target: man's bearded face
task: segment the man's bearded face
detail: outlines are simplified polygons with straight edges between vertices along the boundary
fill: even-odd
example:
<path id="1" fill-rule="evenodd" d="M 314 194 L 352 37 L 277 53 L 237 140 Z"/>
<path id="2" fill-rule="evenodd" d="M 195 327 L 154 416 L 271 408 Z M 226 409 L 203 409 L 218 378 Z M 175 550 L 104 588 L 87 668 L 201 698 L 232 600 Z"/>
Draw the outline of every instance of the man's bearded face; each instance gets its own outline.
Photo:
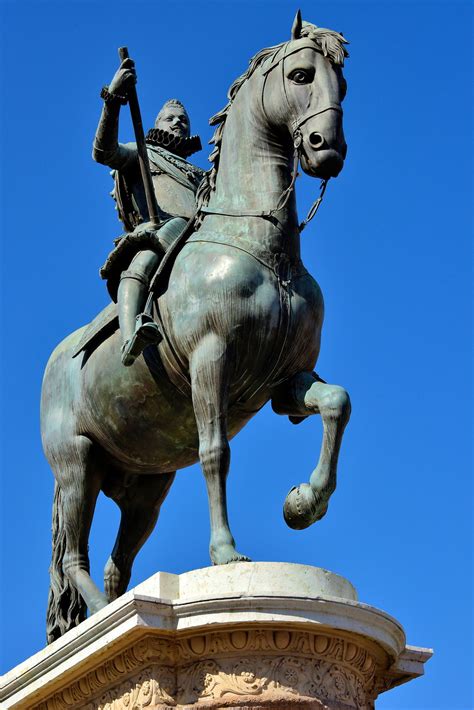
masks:
<path id="1" fill-rule="evenodd" d="M 155 123 L 155 127 L 166 131 L 182 138 L 190 137 L 190 128 L 189 119 L 185 111 L 181 107 L 172 105 L 165 105 L 158 115 Z"/>

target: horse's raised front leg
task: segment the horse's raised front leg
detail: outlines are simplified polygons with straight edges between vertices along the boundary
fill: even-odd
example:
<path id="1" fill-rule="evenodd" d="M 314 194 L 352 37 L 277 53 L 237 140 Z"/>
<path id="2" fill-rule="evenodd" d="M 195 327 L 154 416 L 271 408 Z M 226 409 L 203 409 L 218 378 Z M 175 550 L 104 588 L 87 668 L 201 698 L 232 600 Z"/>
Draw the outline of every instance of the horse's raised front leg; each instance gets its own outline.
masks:
<path id="1" fill-rule="evenodd" d="M 234 538 L 231 533 L 228 520 L 226 494 L 226 482 L 230 461 L 230 450 L 227 437 L 226 421 L 227 417 L 228 382 L 228 354 L 225 344 L 221 338 L 211 333 L 204 337 L 192 354 L 190 365 L 193 404 L 199 437 L 199 456 L 207 487 L 210 515 L 211 534 L 210 539 L 210 554 L 212 562 L 216 565 L 250 559 L 236 551 Z"/>
<path id="2" fill-rule="evenodd" d="M 168 493 L 175 476 L 173 473 L 143 475 L 137 476 L 130 481 L 124 481 L 117 477 L 111 476 L 104 482 L 103 491 L 117 503 L 121 511 L 121 522 L 113 550 L 104 570 L 104 589 L 109 602 L 125 593 L 130 579 L 133 562 L 137 554 L 155 527 L 161 506 Z"/>
<path id="3" fill-rule="evenodd" d="M 290 527 L 296 529 L 303 529 L 322 518 L 326 513 L 329 499 L 336 487 L 337 462 L 343 433 L 350 416 L 351 407 L 349 396 L 342 387 L 325 383 L 318 379 L 313 373 L 303 372 L 281 385 L 273 392 L 272 407 L 276 413 L 289 415 L 296 418 L 320 413 L 323 423 L 323 438 L 319 460 L 316 468 L 311 475 L 309 484 L 305 483 L 291 489 L 285 501 L 284 508 L 284 519 Z"/>

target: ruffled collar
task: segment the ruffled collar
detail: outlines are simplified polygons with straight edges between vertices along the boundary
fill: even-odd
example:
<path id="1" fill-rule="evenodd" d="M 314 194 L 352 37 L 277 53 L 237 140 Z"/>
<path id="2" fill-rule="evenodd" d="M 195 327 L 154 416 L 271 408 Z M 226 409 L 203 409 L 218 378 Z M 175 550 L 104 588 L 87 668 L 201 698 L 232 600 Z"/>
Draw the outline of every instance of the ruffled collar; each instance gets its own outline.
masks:
<path id="1" fill-rule="evenodd" d="M 202 149 L 200 137 L 196 135 L 189 137 L 180 137 L 162 129 L 152 128 L 147 132 L 145 139 L 146 143 L 158 147 L 163 148 L 176 155 L 185 159 L 194 153 Z"/>

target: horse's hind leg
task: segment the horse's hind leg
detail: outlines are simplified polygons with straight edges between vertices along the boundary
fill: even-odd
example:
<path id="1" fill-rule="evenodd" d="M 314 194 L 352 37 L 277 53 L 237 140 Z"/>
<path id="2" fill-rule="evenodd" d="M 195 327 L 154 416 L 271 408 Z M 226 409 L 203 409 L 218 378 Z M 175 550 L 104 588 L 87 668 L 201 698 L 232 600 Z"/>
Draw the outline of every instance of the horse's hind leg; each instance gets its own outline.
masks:
<path id="1" fill-rule="evenodd" d="M 230 461 L 230 449 L 228 444 L 226 423 L 227 415 L 228 373 L 228 354 L 223 340 L 211 332 L 203 338 L 193 353 L 190 364 L 193 404 L 199 436 L 199 457 L 206 482 L 210 512 L 211 535 L 210 540 L 210 556 L 214 565 L 249 559 L 236 551 L 234 539 L 231 533 L 228 520 L 226 496 L 226 482 Z"/>
<path id="2" fill-rule="evenodd" d="M 170 473 L 143 475 L 134 477 L 123 485 L 117 484 L 114 480 L 113 488 L 108 489 L 106 480 L 103 486 L 104 493 L 109 496 L 117 503 L 121 510 L 121 523 L 113 550 L 104 570 L 104 587 L 107 598 L 110 602 L 125 592 L 130 579 L 133 561 L 155 526 L 161 506 L 171 486 L 175 476 L 175 472 Z"/>
<path id="3" fill-rule="evenodd" d="M 297 375 L 289 381 L 282 384 L 273 392 L 272 407 L 279 414 L 288 414 L 292 420 L 320 412 L 323 423 L 323 440 L 318 464 L 311 476 L 309 484 L 302 484 L 289 492 L 284 505 L 284 516 L 288 525 L 295 529 L 303 529 L 322 518 L 326 512 L 329 499 L 336 487 L 337 460 L 344 430 L 350 416 L 351 409 L 349 396 L 343 388 L 336 385 L 331 385 L 321 381 L 312 373 L 304 372 Z"/>
<path id="4" fill-rule="evenodd" d="M 93 582 L 89 573 L 88 539 L 97 497 L 101 486 L 101 474 L 92 442 L 84 436 L 73 436 L 66 445 L 59 448 L 48 446 L 48 456 L 56 477 L 56 487 L 53 511 L 53 558 L 51 568 L 51 586 L 48 613 L 48 640 L 53 640 L 85 618 L 85 609 L 79 609 L 74 590 L 79 593 L 92 614 L 108 604 L 106 598 Z"/>

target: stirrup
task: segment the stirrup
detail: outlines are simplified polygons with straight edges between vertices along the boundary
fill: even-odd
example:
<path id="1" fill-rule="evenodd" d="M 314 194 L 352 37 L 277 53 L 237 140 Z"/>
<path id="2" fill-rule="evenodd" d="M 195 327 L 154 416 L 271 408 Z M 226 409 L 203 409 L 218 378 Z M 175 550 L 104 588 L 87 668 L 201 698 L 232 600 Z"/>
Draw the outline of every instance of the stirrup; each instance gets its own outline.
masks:
<path id="1" fill-rule="evenodd" d="M 135 331 L 131 339 L 126 341 L 123 345 L 121 358 L 123 366 L 129 366 L 133 364 L 137 358 L 147 346 L 154 344 L 159 344 L 163 338 L 159 327 L 155 321 L 146 313 L 142 313 L 137 316 L 137 323 Z"/>

